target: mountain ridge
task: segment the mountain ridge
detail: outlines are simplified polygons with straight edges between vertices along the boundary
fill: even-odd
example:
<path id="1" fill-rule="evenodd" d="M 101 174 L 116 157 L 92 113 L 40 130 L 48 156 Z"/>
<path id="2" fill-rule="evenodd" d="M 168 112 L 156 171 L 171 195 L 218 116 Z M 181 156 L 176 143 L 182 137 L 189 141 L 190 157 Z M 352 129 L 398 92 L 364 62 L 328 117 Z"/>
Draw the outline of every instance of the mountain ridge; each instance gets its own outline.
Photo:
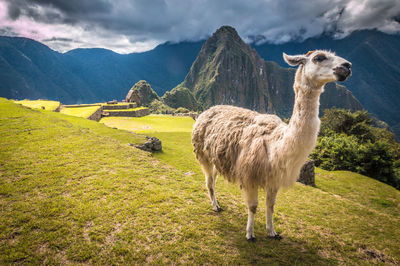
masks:
<path id="1" fill-rule="evenodd" d="M 18 99 L 28 98 L 33 99 L 42 98 L 61 101 L 67 104 L 71 103 L 96 102 L 114 99 L 122 99 L 135 82 L 143 79 L 149 82 L 159 96 L 172 89 L 182 82 L 205 41 L 161 44 L 154 49 L 143 53 L 119 54 L 106 49 L 98 48 L 88 48 L 76 49 L 63 54 L 52 50 L 45 45 L 29 39 L 20 37 L 0 37 L 0 96 Z M 275 61 L 280 67 L 286 67 L 281 57 L 282 51 L 291 54 L 301 53 L 318 48 L 333 50 L 353 63 L 353 76 L 343 84 L 348 88 L 367 110 L 390 125 L 400 137 L 400 94 L 398 90 L 400 86 L 400 49 L 400 35 L 390 35 L 371 30 L 357 31 L 342 40 L 335 40 L 328 36 L 322 36 L 308 39 L 302 42 L 294 42 L 283 44 L 264 44 L 252 46 L 264 60 Z M 94 59 L 88 61 L 86 57 L 80 57 L 83 52 Z M 98 55 L 108 56 L 107 60 L 100 61 Z M 40 51 L 37 55 L 30 58 L 31 53 L 35 54 L 32 50 Z"/>

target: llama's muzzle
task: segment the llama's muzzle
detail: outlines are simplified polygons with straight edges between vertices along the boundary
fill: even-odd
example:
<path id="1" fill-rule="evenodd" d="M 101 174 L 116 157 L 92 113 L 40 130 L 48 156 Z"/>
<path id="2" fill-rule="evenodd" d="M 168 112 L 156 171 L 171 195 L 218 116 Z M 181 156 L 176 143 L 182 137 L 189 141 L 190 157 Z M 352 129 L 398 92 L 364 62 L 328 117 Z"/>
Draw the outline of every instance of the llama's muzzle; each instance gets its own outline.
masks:
<path id="1" fill-rule="evenodd" d="M 346 80 L 351 74 L 351 64 L 346 62 L 347 63 L 344 63 L 338 67 L 334 68 L 334 73 L 337 79 L 337 80 L 341 82 Z"/>

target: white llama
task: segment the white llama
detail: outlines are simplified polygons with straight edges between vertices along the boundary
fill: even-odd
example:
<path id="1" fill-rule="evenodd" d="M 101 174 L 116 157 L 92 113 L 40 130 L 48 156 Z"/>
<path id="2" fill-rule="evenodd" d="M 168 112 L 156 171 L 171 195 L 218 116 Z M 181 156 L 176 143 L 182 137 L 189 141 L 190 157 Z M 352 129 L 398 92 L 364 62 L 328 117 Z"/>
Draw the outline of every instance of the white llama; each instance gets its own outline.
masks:
<path id="1" fill-rule="evenodd" d="M 198 118 L 195 123 L 192 135 L 192 143 L 194 147 L 194 151 L 206 177 L 206 184 L 214 211 L 222 211 L 215 195 L 215 185 L 217 173 L 223 176 L 229 181 L 239 183 L 243 191 L 245 201 L 248 208 L 248 219 L 246 231 L 246 238 L 251 241 L 255 241 L 254 232 L 254 217 L 258 203 L 258 188 L 263 188 L 266 193 L 266 226 L 269 237 L 280 239 L 273 226 L 273 211 L 276 198 L 279 188 L 291 186 L 297 180 L 301 167 L 306 161 L 309 154 L 315 146 L 320 125 L 319 112 L 319 99 L 325 84 L 329 82 L 346 80 L 351 74 L 351 63 L 340 57 L 328 51 L 316 50 L 303 55 L 290 56 L 283 53 L 284 60 L 291 66 L 299 65 L 294 80 L 295 102 L 292 116 L 289 124 L 285 124 L 281 119 L 274 115 L 262 114 L 246 109 L 230 106 L 215 106 L 202 113 Z"/>

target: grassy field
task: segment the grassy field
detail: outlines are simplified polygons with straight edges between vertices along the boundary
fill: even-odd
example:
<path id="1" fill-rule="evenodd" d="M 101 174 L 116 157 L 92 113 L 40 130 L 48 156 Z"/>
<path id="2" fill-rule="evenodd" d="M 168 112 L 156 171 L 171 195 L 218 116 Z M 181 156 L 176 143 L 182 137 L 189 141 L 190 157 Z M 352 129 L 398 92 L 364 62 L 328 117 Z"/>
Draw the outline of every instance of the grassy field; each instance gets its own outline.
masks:
<path id="1" fill-rule="evenodd" d="M 100 108 L 100 106 L 90 106 L 86 107 L 80 107 L 66 108 L 62 108 L 59 112 L 67 115 L 80 117 L 87 118 Z"/>
<path id="2" fill-rule="evenodd" d="M 329 172 L 318 170 L 316 178 L 317 188 L 296 184 L 292 189 L 279 193 L 274 220 L 277 230 L 284 238 L 280 241 L 268 239 L 265 228 L 265 196 L 261 200 L 255 223 L 256 243 L 249 243 L 244 239 L 247 213 L 238 187 L 219 179 L 217 183 L 217 195 L 224 211 L 217 214 L 212 211 L 204 186 L 204 178 L 194 158 L 190 142 L 190 133 L 193 120 L 187 117 L 150 116 L 138 118 L 104 118 L 102 123 L 127 130 L 116 130 L 86 119 L 40 110 L 29 110 L 0 98 L 0 264 L 248 264 L 386 264 L 398 264 L 400 260 L 399 237 L 400 193 L 391 187 L 360 175 L 347 172 Z M 145 134 L 159 137 L 163 142 L 163 151 L 152 156 L 129 145 L 144 142 L 144 137 L 127 131 L 137 130 Z"/>
<path id="3" fill-rule="evenodd" d="M 191 132 L 194 121 L 191 117 L 186 116 L 178 117 L 166 115 L 147 115 L 149 116 L 139 117 L 133 119 L 129 117 L 106 117 L 101 119 L 100 122 L 105 124 L 111 127 L 116 127 L 122 129 L 147 134 L 145 133 L 164 132 L 182 132 L 189 133 Z"/>
<path id="4" fill-rule="evenodd" d="M 43 106 L 46 109 L 44 110 L 52 111 L 56 110 L 60 105 L 60 102 L 56 101 L 42 100 L 19 100 L 21 101 L 16 101 L 14 102 L 31 108 L 42 109 Z"/>

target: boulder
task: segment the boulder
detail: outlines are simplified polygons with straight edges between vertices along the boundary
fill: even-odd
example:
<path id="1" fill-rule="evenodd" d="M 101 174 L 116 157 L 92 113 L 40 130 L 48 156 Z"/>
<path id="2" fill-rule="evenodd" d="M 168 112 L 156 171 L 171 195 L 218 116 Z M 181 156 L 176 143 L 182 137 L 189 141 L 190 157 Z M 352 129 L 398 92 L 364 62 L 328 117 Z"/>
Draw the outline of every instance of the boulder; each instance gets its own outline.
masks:
<path id="1" fill-rule="evenodd" d="M 154 137 L 150 137 L 146 136 L 146 138 L 149 140 L 144 143 L 140 145 L 136 145 L 135 147 L 145 151 L 152 152 L 161 151 L 162 149 L 162 144 L 160 140 L 158 138 Z"/>
<path id="2" fill-rule="evenodd" d="M 315 187 L 315 171 L 314 160 L 308 160 L 302 167 L 300 171 L 299 177 L 297 181 L 304 184 L 305 185 L 307 185 Z"/>

